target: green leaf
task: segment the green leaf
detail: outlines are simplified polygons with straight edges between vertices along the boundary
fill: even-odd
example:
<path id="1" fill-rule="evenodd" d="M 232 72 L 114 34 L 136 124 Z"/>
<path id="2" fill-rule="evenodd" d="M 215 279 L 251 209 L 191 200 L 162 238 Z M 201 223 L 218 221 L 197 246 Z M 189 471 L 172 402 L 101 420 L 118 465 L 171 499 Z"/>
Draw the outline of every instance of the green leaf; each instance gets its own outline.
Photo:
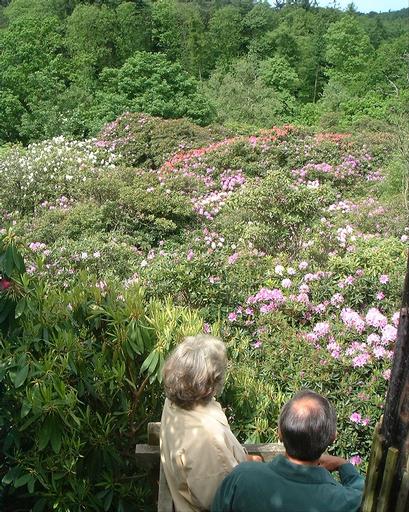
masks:
<path id="1" fill-rule="evenodd" d="M 16 466 L 12 468 L 3 476 L 2 483 L 6 485 L 10 485 L 16 478 L 20 473 L 21 475 L 21 469 Z"/>
<path id="2" fill-rule="evenodd" d="M 5 305 L 2 312 L 0 314 L 0 323 L 1 323 L 5 320 L 6 320 L 10 313 L 12 309 L 12 305 L 11 301 L 4 301 Z"/>
<path id="3" fill-rule="evenodd" d="M 30 411 L 32 407 L 32 405 L 25 400 L 24 400 L 22 404 L 21 411 L 21 415 L 20 413 L 21 418 L 24 418 Z"/>
<path id="4" fill-rule="evenodd" d="M 33 508 L 33 512 L 43 512 L 47 504 L 47 500 L 46 498 L 42 498 L 37 501 L 36 502 Z"/>
<path id="5" fill-rule="evenodd" d="M 13 382 L 15 388 L 20 388 L 18 387 L 22 386 L 26 379 L 29 371 L 29 365 L 25 365 L 16 372 L 13 379 L 12 378 Z"/>
<path id="6" fill-rule="evenodd" d="M 23 274 L 25 271 L 25 266 L 24 261 L 20 253 L 14 245 L 11 246 L 12 250 L 12 253 L 13 259 L 15 266 L 20 274 Z"/>
<path id="7" fill-rule="evenodd" d="M 6 251 L 5 254 L 3 265 L 5 274 L 9 277 L 11 277 L 15 265 L 14 262 L 12 246 L 9 246 Z"/>
<path id="8" fill-rule="evenodd" d="M 38 437 L 39 449 L 40 451 L 44 449 L 48 444 L 50 440 L 51 434 L 51 422 L 49 418 L 46 418 L 41 429 Z"/>
<path id="9" fill-rule="evenodd" d="M 26 301 L 23 297 L 17 304 L 15 310 L 15 317 L 16 319 L 20 317 L 24 311 L 26 307 Z"/>
<path id="10" fill-rule="evenodd" d="M 27 483 L 27 487 L 30 494 L 33 494 L 34 492 L 34 488 L 36 480 L 35 479 L 32 475 L 31 478 L 29 482 Z"/>
<path id="11" fill-rule="evenodd" d="M 155 356 L 156 352 L 154 351 L 152 351 L 147 357 L 143 363 L 140 371 L 142 373 L 147 369 L 149 368 Z"/>
<path id="12" fill-rule="evenodd" d="M 60 429 L 56 423 L 57 422 L 53 422 L 53 426 L 50 433 L 51 435 L 51 445 L 54 452 L 54 453 L 58 454 L 61 448 L 62 440 L 62 434 Z"/>
<path id="13" fill-rule="evenodd" d="M 104 511 L 106 512 L 110 509 L 112 502 L 113 496 L 113 492 L 111 488 L 107 494 L 104 500 Z"/>
<path id="14" fill-rule="evenodd" d="M 14 483 L 14 487 L 17 488 L 21 487 L 25 485 L 31 480 L 33 479 L 32 475 L 28 473 L 26 474 L 25 474 L 16 479 Z"/>

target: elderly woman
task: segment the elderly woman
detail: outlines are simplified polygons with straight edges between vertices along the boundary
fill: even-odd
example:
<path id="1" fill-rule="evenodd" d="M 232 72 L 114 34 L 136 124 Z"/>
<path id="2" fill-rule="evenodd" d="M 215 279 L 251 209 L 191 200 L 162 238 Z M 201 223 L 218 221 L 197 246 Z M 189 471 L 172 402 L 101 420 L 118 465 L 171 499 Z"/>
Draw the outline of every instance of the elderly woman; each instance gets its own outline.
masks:
<path id="1" fill-rule="evenodd" d="M 177 512 L 196 512 L 210 509 L 216 490 L 223 479 L 237 464 L 250 458 L 230 430 L 226 417 L 220 405 L 214 397 L 222 391 L 227 360 L 225 346 L 219 339 L 206 335 L 198 335 L 193 337 L 187 337 L 170 355 L 164 364 L 163 375 L 166 397 L 161 422 L 161 460 L 172 497 Z"/>

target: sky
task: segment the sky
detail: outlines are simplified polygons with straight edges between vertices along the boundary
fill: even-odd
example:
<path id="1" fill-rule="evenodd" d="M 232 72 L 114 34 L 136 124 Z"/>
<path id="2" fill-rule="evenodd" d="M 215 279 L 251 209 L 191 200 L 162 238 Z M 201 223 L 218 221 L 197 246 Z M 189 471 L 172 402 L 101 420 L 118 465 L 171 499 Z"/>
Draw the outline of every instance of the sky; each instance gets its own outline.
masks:
<path id="1" fill-rule="evenodd" d="M 394 11 L 409 7 L 409 0 L 354 0 L 353 2 L 359 12 L 367 13 L 371 11 L 380 12 Z M 343 9 L 352 1 L 350 0 L 336 0 L 337 6 Z M 319 5 L 325 7 L 323 6 L 333 5 L 333 1 L 327 0 L 318 0 Z"/>

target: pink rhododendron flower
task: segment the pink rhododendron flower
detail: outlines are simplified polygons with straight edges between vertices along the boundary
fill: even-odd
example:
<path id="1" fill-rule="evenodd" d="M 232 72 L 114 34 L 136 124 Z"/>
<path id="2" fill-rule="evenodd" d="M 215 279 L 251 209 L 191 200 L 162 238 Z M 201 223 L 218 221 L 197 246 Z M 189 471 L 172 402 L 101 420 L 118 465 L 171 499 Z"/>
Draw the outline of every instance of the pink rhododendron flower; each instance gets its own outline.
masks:
<path id="1" fill-rule="evenodd" d="M 387 284 L 389 281 L 389 276 L 387 275 L 381 275 L 379 278 L 379 282 L 382 284 Z"/>
<path id="2" fill-rule="evenodd" d="M 354 423 L 358 423 L 357 424 L 361 423 L 362 416 L 361 415 L 359 412 L 356 412 L 352 413 L 349 419 Z"/>
<path id="3" fill-rule="evenodd" d="M 394 313 L 392 317 L 392 322 L 395 327 L 398 327 L 400 315 L 400 311 L 398 311 Z"/>
<path id="4" fill-rule="evenodd" d="M 237 260 L 239 256 L 239 255 L 237 252 L 235 253 L 230 256 L 229 255 L 228 262 L 230 264 L 234 264 Z"/>
<path id="5" fill-rule="evenodd" d="M 381 346 L 375 346 L 373 349 L 373 353 L 376 359 L 381 359 L 386 356 L 386 351 L 384 347 L 380 345 Z"/>
<path id="6" fill-rule="evenodd" d="M 299 268 L 300 270 L 304 270 L 308 267 L 308 263 L 307 261 L 303 261 L 299 263 Z"/>
<path id="7" fill-rule="evenodd" d="M 385 298 L 385 294 L 382 292 L 378 292 L 376 295 L 376 299 L 379 300 L 383 300 Z"/>
<path id="8" fill-rule="evenodd" d="M 362 458 L 358 455 L 354 455 L 349 458 L 349 462 L 353 465 L 358 465 L 362 463 Z"/>
<path id="9" fill-rule="evenodd" d="M 361 333 L 365 328 L 365 323 L 363 319 L 359 315 L 359 314 L 350 308 L 344 308 L 341 312 L 341 318 L 345 325 L 356 330 L 357 332 Z"/>
<path id="10" fill-rule="evenodd" d="M 397 328 L 389 324 L 382 329 L 382 342 L 385 343 L 390 343 L 396 341 L 397 335 Z"/>
<path id="11" fill-rule="evenodd" d="M 268 313 L 275 309 L 276 309 L 276 307 L 273 302 L 268 304 L 263 304 L 260 308 L 260 312 L 264 314 Z"/>
<path id="12" fill-rule="evenodd" d="M 330 304 L 337 307 L 341 305 L 344 301 L 344 299 L 343 295 L 339 293 L 336 293 L 331 297 Z"/>
<path id="13" fill-rule="evenodd" d="M 391 369 L 386 369 L 386 370 L 382 372 L 382 375 L 385 380 L 390 380 L 391 373 Z"/>
<path id="14" fill-rule="evenodd" d="M 186 257 L 188 261 L 191 261 L 192 260 L 194 256 L 194 252 L 193 250 L 189 250 L 187 254 L 187 257 Z"/>
<path id="15" fill-rule="evenodd" d="M 367 338 L 367 343 L 369 346 L 379 344 L 381 340 L 380 336 L 374 333 L 371 333 Z"/>
<path id="16" fill-rule="evenodd" d="M 366 365 L 370 360 L 370 355 L 367 353 L 362 353 L 355 357 L 352 361 L 352 366 L 355 367 L 362 367 Z"/>
<path id="17" fill-rule="evenodd" d="M 11 282 L 8 280 L 4 278 L 2 279 L 0 279 L 0 290 L 6 290 L 11 286 Z"/>
<path id="18" fill-rule="evenodd" d="M 231 322 L 233 322 L 237 320 L 237 314 L 234 312 L 230 312 L 228 316 L 228 320 Z"/>
<path id="19" fill-rule="evenodd" d="M 368 325 L 372 325 L 371 326 L 380 328 L 386 326 L 388 322 L 387 318 L 376 308 L 370 308 L 367 313 L 365 319 Z"/>
<path id="20" fill-rule="evenodd" d="M 276 265 L 275 268 L 275 273 L 279 275 L 282 275 L 284 271 L 284 267 L 281 265 Z"/>
<path id="21" fill-rule="evenodd" d="M 310 302 L 308 295 L 305 293 L 301 293 L 297 295 L 296 300 L 296 301 L 300 303 L 307 304 Z"/>
<path id="22" fill-rule="evenodd" d="M 281 286 L 282 284 L 283 288 L 290 288 L 292 285 L 292 281 L 290 279 L 286 278 L 281 281 Z"/>
<path id="23" fill-rule="evenodd" d="M 317 336 L 319 338 L 323 337 L 329 334 L 330 330 L 330 326 L 328 322 L 319 322 L 321 323 L 317 323 L 314 328 L 313 331 Z"/>

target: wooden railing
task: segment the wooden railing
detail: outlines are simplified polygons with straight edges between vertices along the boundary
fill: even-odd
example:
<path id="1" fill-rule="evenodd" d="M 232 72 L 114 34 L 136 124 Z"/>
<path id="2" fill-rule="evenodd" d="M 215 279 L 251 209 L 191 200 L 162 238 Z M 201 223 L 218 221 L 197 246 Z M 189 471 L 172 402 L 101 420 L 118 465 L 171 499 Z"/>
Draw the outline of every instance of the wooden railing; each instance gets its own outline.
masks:
<path id="1" fill-rule="evenodd" d="M 160 422 L 148 423 L 148 443 L 136 445 L 135 450 L 135 454 L 140 465 L 148 469 L 150 476 L 151 484 L 158 489 L 158 499 L 157 512 L 173 512 L 173 503 L 160 460 L 159 438 L 160 426 Z M 243 445 L 249 454 L 262 456 L 265 462 L 273 459 L 276 455 L 284 453 L 284 446 L 280 443 L 268 443 L 266 444 L 245 444 Z"/>

